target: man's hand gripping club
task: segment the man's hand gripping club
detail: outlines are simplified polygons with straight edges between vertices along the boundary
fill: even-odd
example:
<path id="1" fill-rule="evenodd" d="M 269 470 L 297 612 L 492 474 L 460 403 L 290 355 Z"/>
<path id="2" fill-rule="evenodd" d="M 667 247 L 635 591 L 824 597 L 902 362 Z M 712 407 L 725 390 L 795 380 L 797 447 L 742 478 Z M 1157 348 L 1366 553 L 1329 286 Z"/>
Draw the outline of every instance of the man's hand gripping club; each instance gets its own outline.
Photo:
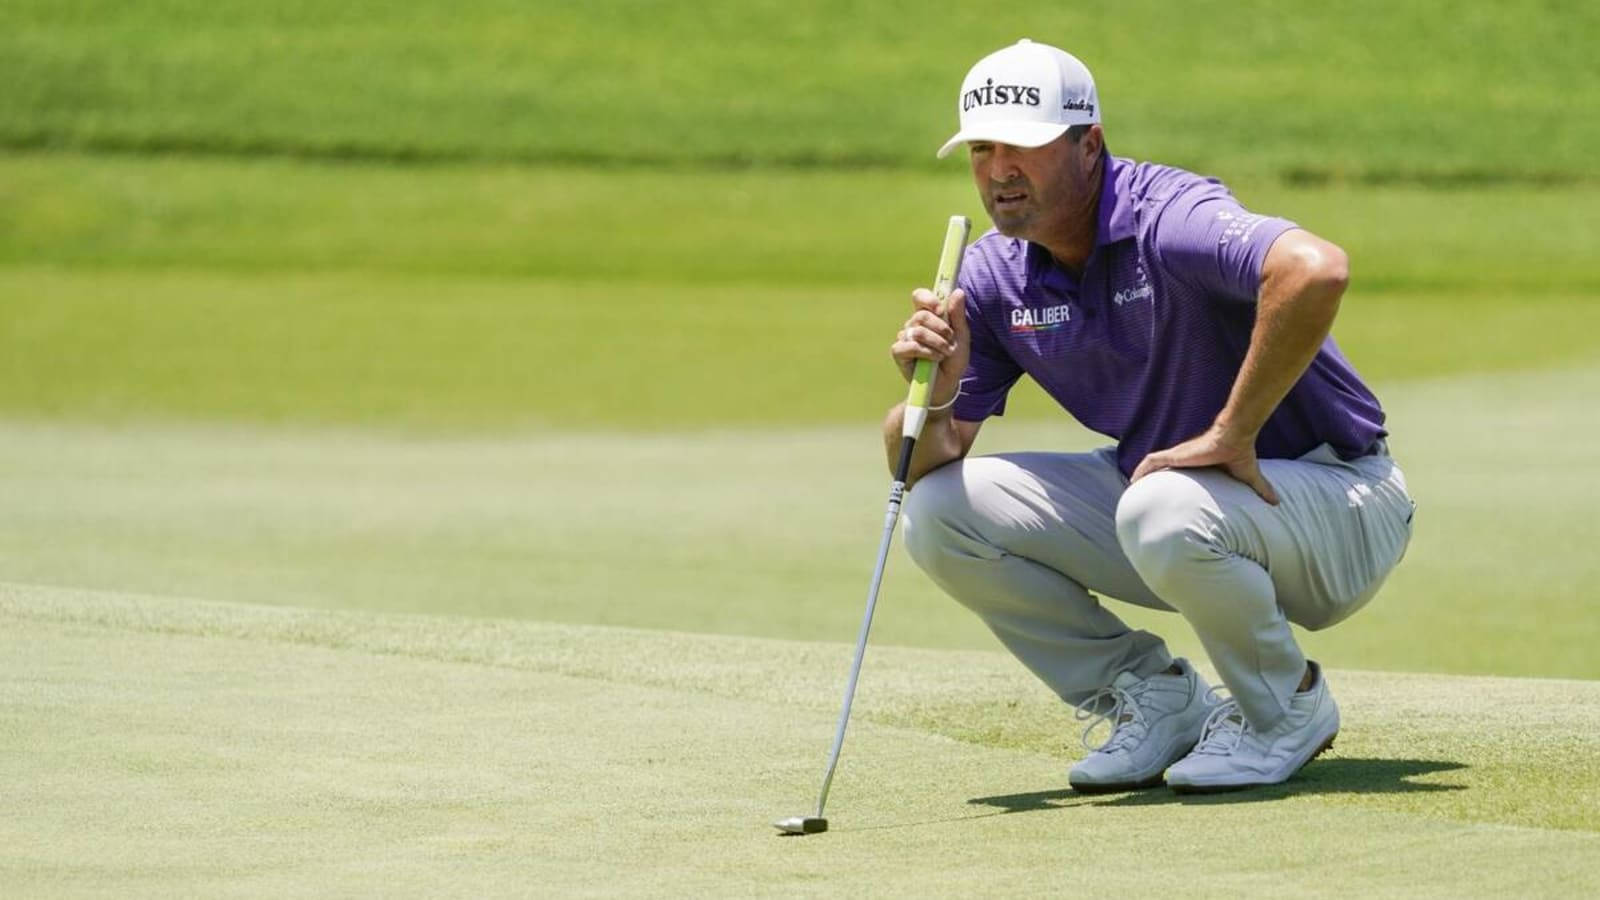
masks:
<path id="1" fill-rule="evenodd" d="M 950 293 L 942 310 L 934 291 L 919 288 L 912 295 L 914 309 L 891 345 L 890 354 L 908 383 L 919 360 L 928 360 L 936 366 L 929 406 L 928 418 L 913 455 L 908 484 L 935 468 L 965 455 L 975 439 L 980 423 L 955 421 L 950 406 L 958 394 L 970 357 L 970 332 L 966 317 L 965 293 L 957 288 Z M 904 412 L 904 403 L 891 410 L 885 424 L 885 443 L 890 469 L 894 468 L 899 450 Z"/>

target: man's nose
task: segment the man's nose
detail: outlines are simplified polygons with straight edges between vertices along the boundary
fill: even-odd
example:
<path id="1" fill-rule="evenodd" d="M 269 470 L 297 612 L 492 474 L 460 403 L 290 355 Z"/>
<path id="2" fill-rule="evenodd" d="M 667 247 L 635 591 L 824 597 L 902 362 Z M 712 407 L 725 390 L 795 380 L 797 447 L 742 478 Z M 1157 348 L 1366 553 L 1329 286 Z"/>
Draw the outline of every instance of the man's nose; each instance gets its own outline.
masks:
<path id="1" fill-rule="evenodd" d="M 1018 166 L 1019 158 L 1017 148 L 1004 144 L 996 143 L 991 152 L 989 161 L 990 165 L 989 174 L 992 180 L 1003 182 L 1010 180 L 1021 171 Z"/>

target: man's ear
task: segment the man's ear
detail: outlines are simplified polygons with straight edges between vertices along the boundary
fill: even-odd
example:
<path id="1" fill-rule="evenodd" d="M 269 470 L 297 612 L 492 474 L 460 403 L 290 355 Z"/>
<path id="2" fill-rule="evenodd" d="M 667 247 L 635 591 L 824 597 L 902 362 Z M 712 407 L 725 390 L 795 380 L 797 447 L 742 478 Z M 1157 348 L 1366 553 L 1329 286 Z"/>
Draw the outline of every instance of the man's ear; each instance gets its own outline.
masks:
<path id="1" fill-rule="evenodd" d="M 1080 142 L 1080 146 L 1087 162 L 1091 165 L 1098 159 L 1104 148 L 1104 140 L 1102 128 L 1099 124 L 1092 124 Z"/>

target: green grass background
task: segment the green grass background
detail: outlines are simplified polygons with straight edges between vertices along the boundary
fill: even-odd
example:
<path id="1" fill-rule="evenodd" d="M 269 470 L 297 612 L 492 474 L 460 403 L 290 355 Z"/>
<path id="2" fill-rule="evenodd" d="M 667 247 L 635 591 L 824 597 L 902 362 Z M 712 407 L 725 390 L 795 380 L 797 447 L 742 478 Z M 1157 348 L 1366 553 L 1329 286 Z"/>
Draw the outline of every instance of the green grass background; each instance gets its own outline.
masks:
<path id="1" fill-rule="evenodd" d="M 420 427 L 693 428 L 731 424 L 828 424 L 876 417 L 898 390 L 883 361 L 910 288 L 931 279 L 929 253 L 950 210 L 983 216 L 958 166 L 943 174 L 856 172 L 619 173 L 574 168 L 424 167 L 177 158 L 136 159 L 30 154 L 0 160 L 0 287 L 8 296 L 0 407 L 24 414 Z M 1363 373 L 1379 381 L 1558 364 L 1594 357 L 1600 275 L 1587 250 L 1600 240 L 1600 188 L 1431 190 L 1409 187 L 1297 187 L 1247 181 L 1236 188 L 1248 204 L 1288 215 L 1349 248 L 1355 278 L 1335 333 Z M 1048 415 L 1047 404 L 1021 404 L 1026 415 Z"/>
<path id="2" fill-rule="evenodd" d="M 1597 398 L 1600 394 L 1600 186 L 1593 163 L 1600 71 L 1582 36 L 1600 31 L 1592 3 L 1358 4 L 1287 10 L 1263 3 L 1037 8 L 1015 17 L 953 4 L 596 3 L 204 3 L 10 2 L 0 15 L 0 476 L 0 770 L 27 812 L 0 825 L 0 892 L 21 894 L 370 893 L 375 878 L 397 893 L 906 893 L 1077 885 L 1106 875 L 1084 864 L 1173 831 L 1171 864 L 1119 875 L 1134 892 L 1277 890 L 1385 895 L 1582 894 L 1597 883 L 1594 618 Z M 1338 754 L 1258 802 L 1177 803 L 1156 794 L 1083 803 L 1061 790 L 1061 769 L 1080 752 L 1069 716 L 897 552 L 892 560 L 838 796 L 840 840 L 771 843 L 763 821 L 803 810 L 822 759 L 879 529 L 886 481 L 876 423 L 903 390 L 885 355 L 911 288 L 928 280 L 948 214 L 982 215 L 961 164 L 930 158 L 954 125 L 951 94 L 973 57 L 1024 35 L 1068 45 L 1097 72 L 1112 150 L 1220 175 L 1251 208 L 1289 216 L 1350 250 L 1354 279 L 1334 333 L 1390 410 L 1393 444 L 1422 507 L 1409 557 L 1361 616 L 1304 640 L 1331 668 L 1347 719 Z M 1026 387 L 978 450 L 1096 444 Z M 1186 654 L 1200 650 L 1174 618 L 1130 611 Z"/>
<path id="3" fill-rule="evenodd" d="M 169 149 L 399 159 L 469 158 L 689 164 L 921 164 L 949 132 L 954 86 L 976 55 L 1029 35 L 1075 48 L 1097 74 L 1113 147 L 1238 173 L 1489 179 L 1591 179 L 1596 123 L 1574 113 L 1600 101 L 1595 58 L 1581 37 L 1600 31 L 1600 12 L 1578 0 L 1535 0 L 1479 5 L 1433 0 L 1399 6 L 1374 0 L 1285 10 L 1270 2 L 1045 6 L 1006 12 L 960 3 L 734 2 L 684 4 L 646 0 L 607 0 L 575 6 L 498 0 L 263 4 L 185 0 L 123 4 L 96 0 L 22 0 L 0 13 L 0 69 L 10 87 L 0 104 L 0 138 L 14 146 L 71 146 L 136 151 Z"/>

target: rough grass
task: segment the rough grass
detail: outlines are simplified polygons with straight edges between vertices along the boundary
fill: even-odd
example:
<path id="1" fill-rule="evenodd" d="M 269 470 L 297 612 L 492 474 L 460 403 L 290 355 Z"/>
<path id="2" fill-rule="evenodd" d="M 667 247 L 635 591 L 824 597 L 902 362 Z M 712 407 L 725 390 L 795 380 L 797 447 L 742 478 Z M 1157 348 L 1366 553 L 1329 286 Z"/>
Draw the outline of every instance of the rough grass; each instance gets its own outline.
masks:
<path id="1" fill-rule="evenodd" d="M 13 813 L 0 820 L 0 878 L 15 891 L 69 896 L 382 892 L 397 895 L 475 895 L 538 890 L 558 893 L 875 894 L 1063 889 L 1106 876 L 1104 859 L 1163 834 L 1161 854 L 1117 875 L 1125 890 L 1213 896 L 1292 883 L 1297 894 L 1403 896 L 1587 893 L 1600 888 L 1598 687 L 1593 683 L 1330 672 L 1346 714 L 1336 750 L 1280 789 L 1184 802 L 1162 791 L 1081 799 L 1062 788 L 1072 735 L 1062 712 L 1003 654 L 874 648 L 830 808 L 831 834 L 800 840 L 777 838 L 767 822 L 808 809 L 829 735 L 849 646 L 520 623 L 286 610 L 0 585 L 0 721 L 9 749 L 0 759 Z"/>
<path id="2" fill-rule="evenodd" d="M 1096 71 L 1113 145 L 1183 164 L 1297 178 L 1421 179 L 1445 182 L 1592 178 L 1597 125 L 1586 115 L 1600 97 L 1600 77 L 1583 36 L 1600 29 L 1594 5 L 1530 0 L 1472 7 L 1435 0 L 1398 7 L 1375 0 L 1298 10 L 1290 17 L 1265 0 L 1188 8 L 1147 0 L 1102 7 L 1034 7 L 1020 17 L 960 3 L 805 4 L 719 2 L 692 5 L 617 0 L 574 6 L 490 0 L 257 4 L 248 2 L 29 0 L 8 3 L 0 16 L 0 141 L 11 146 L 291 154 L 368 159 L 499 159 L 727 165 L 932 165 L 931 152 L 953 128 L 955 92 L 966 67 L 980 55 L 1027 35 L 1073 48 Z M 1516 122 L 1514 137 L 1495 124 Z"/>
<path id="3" fill-rule="evenodd" d="M 359 270 L 418 275 L 692 284 L 873 286 L 901 292 L 929 279 L 948 215 L 971 215 L 980 232 L 989 226 L 963 165 L 937 172 L 656 172 L 559 167 L 457 166 L 414 167 L 251 160 L 98 157 L 67 153 L 0 155 L 0 263 L 99 268 L 219 269 L 244 272 Z M 1600 291 L 1600 279 L 1587 254 L 1600 240 L 1599 187 L 1426 190 L 1401 186 L 1281 186 L 1233 167 L 1205 171 L 1224 178 L 1248 206 L 1292 219 L 1346 247 L 1352 255 L 1356 290 L 1492 295 L 1519 302 L 1531 295 Z"/>

